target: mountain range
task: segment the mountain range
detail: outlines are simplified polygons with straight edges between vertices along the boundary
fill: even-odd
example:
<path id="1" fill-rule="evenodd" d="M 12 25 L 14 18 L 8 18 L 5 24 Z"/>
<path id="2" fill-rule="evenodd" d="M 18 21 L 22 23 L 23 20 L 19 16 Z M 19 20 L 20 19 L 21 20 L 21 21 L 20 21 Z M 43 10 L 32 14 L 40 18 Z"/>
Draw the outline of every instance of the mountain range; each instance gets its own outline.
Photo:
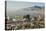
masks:
<path id="1" fill-rule="evenodd" d="M 29 14 L 29 15 L 33 16 L 40 15 L 44 15 L 45 14 L 44 11 L 45 13 L 44 7 L 36 6 L 31 6 L 33 7 L 29 7 L 21 9 L 14 11 L 14 9 L 11 13 L 11 11 L 7 12 L 7 15 L 10 16 L 19 16 L 17 15 L 21 16 Z"/>

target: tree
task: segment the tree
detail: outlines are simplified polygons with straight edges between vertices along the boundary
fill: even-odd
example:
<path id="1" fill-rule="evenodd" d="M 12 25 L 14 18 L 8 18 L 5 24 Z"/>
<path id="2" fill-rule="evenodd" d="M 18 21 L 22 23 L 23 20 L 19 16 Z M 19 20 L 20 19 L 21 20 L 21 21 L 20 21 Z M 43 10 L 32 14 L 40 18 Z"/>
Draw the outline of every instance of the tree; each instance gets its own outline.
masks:
<path id="1" fill-rule="evenodd" d="M 26 15 L 26 17 L 30 22 L 30 15 Z"/>

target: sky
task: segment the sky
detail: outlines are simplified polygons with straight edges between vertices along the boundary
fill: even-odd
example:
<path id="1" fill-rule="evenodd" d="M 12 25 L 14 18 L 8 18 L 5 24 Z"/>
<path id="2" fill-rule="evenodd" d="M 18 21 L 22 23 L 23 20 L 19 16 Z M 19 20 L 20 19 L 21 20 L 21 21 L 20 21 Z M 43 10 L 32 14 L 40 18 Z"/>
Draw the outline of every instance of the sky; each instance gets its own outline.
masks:
<path id="1" fill-rule="evenodd" d="M 7 10 L 11 10 L 11 11 L 15 10 L 19 10 L 19 9 L 31 7 L 36 5 L 37 6 L 44 6 L 44 3 L 36 2 L 24 2 L 20 1 L 22 2 L 18 1 L 7 1 Z"/>

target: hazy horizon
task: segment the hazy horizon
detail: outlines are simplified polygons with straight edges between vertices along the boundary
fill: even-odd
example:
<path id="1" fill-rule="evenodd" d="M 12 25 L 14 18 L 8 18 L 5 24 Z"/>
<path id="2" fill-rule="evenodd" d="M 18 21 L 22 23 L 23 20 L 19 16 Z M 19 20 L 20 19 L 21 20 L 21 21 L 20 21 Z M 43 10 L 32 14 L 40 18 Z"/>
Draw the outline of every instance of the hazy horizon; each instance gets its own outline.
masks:
<path id="1" fill-rule="evenodd" d="M 14 16 L 18 14 L 18 15 L 21 14 L 26 14 L 24 13 L 30 14 L 26 12 L 24 12 L 20 9 L 27 8 L 26 11 L 28 9 L 29 11 L 30 9 L 29 10 L 28 7 L 37 6 L 44 7 L 45 6 L 44 3 L 36 2 L 26 2 L 14 1 L 7 1 L 7 13 L 8 17 L 10 14 L 11 16 L 14 15 Z M 35 12 L 30 11 L 30 12 L 35 13 Z M 43 12 L 44 15 L 44 11 L 40 11 Z M 38 8 L 38 10 L 39 10 L 39 9 Z M 21 12 L 18 12 L 19 11 Z M 40 12 L 39 11 L 39 13 L 40 13 Z"/>

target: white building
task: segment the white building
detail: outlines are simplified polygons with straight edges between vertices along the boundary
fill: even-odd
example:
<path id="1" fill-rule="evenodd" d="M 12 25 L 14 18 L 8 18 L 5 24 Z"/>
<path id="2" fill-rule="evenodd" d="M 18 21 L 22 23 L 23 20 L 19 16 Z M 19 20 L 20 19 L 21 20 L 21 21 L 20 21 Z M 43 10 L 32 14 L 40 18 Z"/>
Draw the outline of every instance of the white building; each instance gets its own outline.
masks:
<path id="1" fill-rule="evenodd" d="M 34 21 L 36 19 L 32 18 L 31 21 Z"/>
<path id="2" fill-rule="evenodd" d="M 7 17 L 8 21 L 10 19 L 8 15 Z"/>
<path id="3" fill-rule="evenodd" d="M 12 19 L 14 21 L 18 21 L 16 19 Z"/>

